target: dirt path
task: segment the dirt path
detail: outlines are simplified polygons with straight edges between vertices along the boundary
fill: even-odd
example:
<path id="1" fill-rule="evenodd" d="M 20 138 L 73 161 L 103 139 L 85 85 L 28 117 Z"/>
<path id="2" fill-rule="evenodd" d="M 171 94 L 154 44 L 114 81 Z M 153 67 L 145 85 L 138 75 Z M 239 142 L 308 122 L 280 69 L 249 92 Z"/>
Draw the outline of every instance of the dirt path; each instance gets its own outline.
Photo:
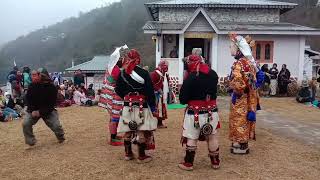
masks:
<path id="1" fill-rule="evenodd" d="M 320 147 L 320 110 L 316 108 L 311 107 L 304 104 L 299 104 L 292 98 L 262 98 L 261 100 L 262 110 L 258 112 L 257 117 L 257 127 L 266 129 L 272 132 L 273 134 L 290 138 L 297 139 L 303 143 Z M 229 98 L 224 97 L 220 99 L 220 103 L 223 107 L 221 108 L 227 109 L 229 108 L 228 104 Z"/>
<path id="2" fill-rule="evenodd" d="M 304 143 L 317 146 L 320 147 L 320 123 L 315 123 L 299 122 L 295 121 L 277 113 L 273 113 L 266 110 L 267 111 L 263 111 L 259 112 L 258 119 L 259 119 L 259 123 L 258 127 L 271 129 L 273 133 L 279 135 L 291 138 L 294 138 Z M 320 122 L 320 117 L 319 120 Z"/>
<path id="3" fill-rule="evenodd" d="M 92 108 L 74 107 L 59 110 L 62 123 L 66 132 L 67 141 L 63 144 L 58 144 L 53 134 L 41 120 L 36 126 L 34 131 L 39 143 L 34 147 L 29 149 L 24 144 L 20 121 L 5 123 L 0 123 L 0 179 L 108 179 L 178 179 L 182 180 L 201 179 L 305 179 L 313 180 L 320 178 L 320 153 L 319 149 L 276 134 L 267 128 L 257 128 L 257 141 L 250 143 L 251 150 L 249 155 L 243 156 L 232 155 L 229 151 L 228 128 L 228 100 L 220 101 L 220 114 L 222 122 L 222 128 L 219 135 L 222 165 L 220 170 L 215 171 L 210 168 L 206 143 L 200 143 L 195 160 L 195 170 L 191 172 L 184 172 L 177 168 L 177 164 L 183 159 L 183 149 L 179 143 L 181 132 L 183 110 L 169 110 L 170 119 L 167 121 L 168 129 L 159 130 L 155 133 L 156 139 L 156 150 L 154 154 L 154 161 L 144 165 L 139 165 L 135 161 L 127 162 L 123 160 L 123 147 L 112 147 L 106 143 L 108 135 L 106 130 L 108 118 L 105 111 L 96 107 Z"/>

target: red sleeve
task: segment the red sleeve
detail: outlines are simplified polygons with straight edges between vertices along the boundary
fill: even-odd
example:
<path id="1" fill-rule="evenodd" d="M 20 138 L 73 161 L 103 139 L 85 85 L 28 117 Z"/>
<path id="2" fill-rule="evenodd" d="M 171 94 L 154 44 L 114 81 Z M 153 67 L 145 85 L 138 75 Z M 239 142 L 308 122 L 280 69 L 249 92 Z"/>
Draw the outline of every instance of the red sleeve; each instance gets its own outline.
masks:
<path id="1" fill-rule="evenodd" d="M 116 65 L 113 69 L 111 75 L 115 80 L 118 80 L 119 77 L 121 72 L 119 67 Z"/>
<path id="2" fill-rule="evenodd" d="M 163 83 L 159 81 L 161 80 L 159 74 L 154 71 L 155 72 L 151 72 L 150 74 L 151 78 L 155 91 L 157 91 L 161 89 L 162 89 Z"/>

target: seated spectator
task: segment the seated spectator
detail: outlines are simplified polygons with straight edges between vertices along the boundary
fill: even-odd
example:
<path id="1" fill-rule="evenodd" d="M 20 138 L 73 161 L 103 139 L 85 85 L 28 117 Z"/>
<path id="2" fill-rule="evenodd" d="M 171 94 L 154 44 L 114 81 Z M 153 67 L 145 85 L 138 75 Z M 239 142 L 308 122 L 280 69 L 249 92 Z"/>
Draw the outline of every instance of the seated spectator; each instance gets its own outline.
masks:
<path id="1" fill-rule="evenodd" d="M 14 100 L 12 98 L 10 93 L 6 92 L 5 95 L 5 101 L 0 104 L 1 110 L 2 108 L 2 113 L 4 117 L 5 121 L 8 121 L 12 119 L 17 119 L 22 116 L 19 115 L 21 114 L 19 114 L 14 110 L 15 106 Z"/>
<path id="2" fill-rule="evenodd" d="M 65 99 L 65 97 L 62 93 L 62 91 L 59 87 L 57 95 L 57 107 L 68 107 L 72 105 L 72 104 L 71 100 Z"/>
<path id="3" fill-rule="evenodd" d="M 88 98 L 93 99 L 95 98 L 95 91 L 93 89 L 93 84 L 90 84 L 87 91 L 87 94 L 86 94 Z"/>
<path id="4" fill-rule="evenodd" d="M 312 99 L 310 90 L 309 89 L 308 83 L 307 81 L 303 81 L 302 84 L 302 86 L 298 93 L 298 94 L 296 98 L 297 102 L 302 103 L 311 102 Z"/>
<path id="5" fill-rule="evenodd" d="M 74 91 L 72 87 L 69 87 L 65 93 L 65 99 L 68 100 L 69 100 L 73 101 L 73 97 Z"/>
<path id="6" fill-rule="evenodd" d="M 61 93 L 64 97 L 65 99 L 66 92 L 66 88 L 64 84 L 60 85 L 59 91 L 60 89 Z"/>
<path id="7" fill-rule="evenodd" d="M 75 91 L 74 90 L 73 99 L 75 103 L 75 104 L 80 105 L 85 105 L 90 106 L 90 103 L 92 106 L 92 101 L 88 99 L 83 91 L 83 88 L 81 87 L 77 87 Z"/>
<path id="8" fill-rule="evenodd" d="M 314 76 L 310 82 L 309 87 L 310 85 L 312 95 L 311 96 L 311 100 L 314 101 L 315 101 L 316 97 L 317 89 L 318 84 L 317 86 L 317 80 Z"/>
<path id="9" fill-rule="evenodd" d="M 14 109 L 15 107 L 15 103 L 10 93 L 8 92 L 6 92 L 5 95 L 5 100 L 3 104 L 6 108 Z"/>
<path id="10" fill-rule="evenodd" d="M 85 88 L 85 84 L 82 83 L 80 86 L 82 90 L 82 91 L 87 97 L 87 89 Z"/>
<path id="11" fill-rule="evenodd" d="M 0 89 L 0 103 L 2 104 L 5 100 L 5 99 L 2 89 Z"/>
<path id="12" fill-rule="evenodd" d="M 92 104 L 94 105 L 98 105 L 98 104 L 100 100 L 101 93 L 101 89 L 100 88 L 97 92 L 97 93 L 94 99 Z"/>

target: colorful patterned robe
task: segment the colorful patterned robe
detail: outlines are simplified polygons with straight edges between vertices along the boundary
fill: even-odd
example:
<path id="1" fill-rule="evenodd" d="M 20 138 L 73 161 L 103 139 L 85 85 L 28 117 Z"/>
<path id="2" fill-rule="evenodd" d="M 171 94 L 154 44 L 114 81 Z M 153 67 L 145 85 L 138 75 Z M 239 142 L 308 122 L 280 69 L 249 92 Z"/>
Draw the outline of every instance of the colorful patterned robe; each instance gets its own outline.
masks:
<path id="1" fill-rule="evenodd" d="M 258 94 L 256 86 L 255 88 L 256 76 L 256 71 L 255 69 L 246 58 L 242 58 L 233 63 L 229 86 L 233 90 L 232 97 L 232 101 L 230 106 L 229 125 L 230 130 L 229 137 L 232 142 L 246 143 L 251 139 L 255 139 L 255 121 L 248 121 L 248 115 L 255 115 L 257 109 L 258 103 Z"/>
<path id="2" fill-rule="evenodd" d="M 108 71 L 106 71 L 105 76 L 104 84 L 102 90 L 100 99 L 99 106 L 103 107 L 107 109 L 111 117 L 111 123 L 109 123 L 109 127 L 112 134 L 116 134 L 117 128 L 117 124 L 119 121 L 120 117 L 120 113 L 123 107 L 123 102 L 122 98 L 117 95 L 115 91 L 116 81 L 117 77 L 119 73 L 117 72 L 118 70 L 120 73 L 120 69 L 116 66 L 113 71 L 114 75 L 113 73 L 111 76 Z"/>

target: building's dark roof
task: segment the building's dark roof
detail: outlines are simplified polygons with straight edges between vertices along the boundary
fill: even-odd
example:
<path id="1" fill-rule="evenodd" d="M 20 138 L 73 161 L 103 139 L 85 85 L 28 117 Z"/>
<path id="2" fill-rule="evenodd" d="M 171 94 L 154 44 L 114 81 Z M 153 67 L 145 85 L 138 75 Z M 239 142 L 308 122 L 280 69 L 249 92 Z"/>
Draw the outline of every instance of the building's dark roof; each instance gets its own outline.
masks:
<path id="1" fill-rule="evenodd" d="M 249 6 L 253 5 L 260 6 L 296 6 L 297 4 L 285 2 L 272 1 L 266 0 L 165 0 L 161 1 L 158 1 L 150 3 L 146 3 L 146 5 L 150 6 L 165 7 L 174 5 L 175 6 L 182 7 L 177 5 L 188 5 L 193 6 L 193 5 L 197 6 L 204 5 L 223 5 L 221 6 L 226 5 L 230 6 L 235 5 L 242 5 Z"/>
<path id="2" fill-rule="evenodd" d="M 198 7 L 207 8 L 249 8 L 270 9 L 268 8 L 275 9 L 280 9 L 280 12 L 283 13 L 291 9 L 295 8 L 298 4 L 291 3 L 274 1 L 264 0 L 164 0 L 162 1 L 158 1 L 150 3 L 146 3 L 145 5 L 153 19 L 154 20 L 158 20 L 159 12 L 159 8 L 163 8 L 167 7 L 174 8 L 200 8 Z"/>
<path id="3" fill-rule="evenodd" d="M 214 23 L 217 27 L 219 31 L 320 31 L 317 29 L 303 26 L 295 24 L 289 23 L 246 23 L 224 22 L 216 22 L 218 23 Z M 165 30 L 172 30 L 181 31 L 185 26 L 187 22 L 167 22 L 165 23 L 157 21 L 148 21 L 143 28 L 145 31 L 152 30 L 162 31 Z"/>
<path id="4" fill-rule="evenodd" d="M 185 22 L 166 22 L 160 21 L 162 22 L 158 21 L 149 21 L 144 25 L 143 29 L 146 30 L 182 30 L 186 24 Z"/>
<path id="5" fill-rule="evenodd" d="M 105 72 L 110 57 L 109 56 L 105 56 L 101 55 L 100 56 L 96 56 L 90 61 L 88 61 L 84 63 L 80 64 L 70 68 L 66 69 L 66 71 L 75 71 L 79 69 L 84 72 Z"/>

